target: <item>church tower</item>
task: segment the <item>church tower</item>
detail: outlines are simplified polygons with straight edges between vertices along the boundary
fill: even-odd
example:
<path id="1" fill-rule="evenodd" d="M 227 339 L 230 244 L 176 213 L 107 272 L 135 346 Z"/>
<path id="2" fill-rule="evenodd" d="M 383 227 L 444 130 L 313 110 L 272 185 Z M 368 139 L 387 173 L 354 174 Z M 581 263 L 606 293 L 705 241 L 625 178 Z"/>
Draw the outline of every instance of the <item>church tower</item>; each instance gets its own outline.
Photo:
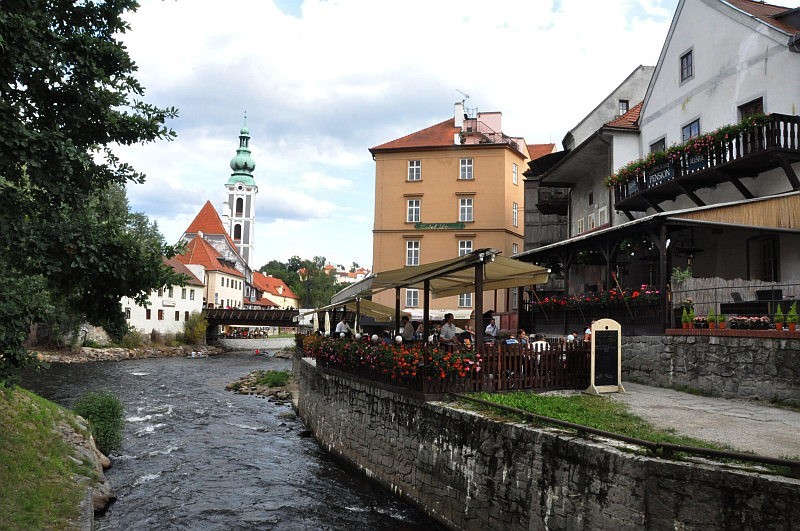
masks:
<path id="1" fill-rule="evenodd" d="M 252 158 L 249 146 L 250 136 L 245 122 L 240 131 L 238 148 L 235 156 L 231 159 L 230 166 L 233 171 L 230 178 L 226 184 L 226 201 L 223 206 L 223 216 L 227 224 L 228 232 L 246 263 L 252 268 L 251 262 L 254 242 L 255 208 L 255 196 L 259 191 L 252 174 L 255 168 L 255 163 Z"/>

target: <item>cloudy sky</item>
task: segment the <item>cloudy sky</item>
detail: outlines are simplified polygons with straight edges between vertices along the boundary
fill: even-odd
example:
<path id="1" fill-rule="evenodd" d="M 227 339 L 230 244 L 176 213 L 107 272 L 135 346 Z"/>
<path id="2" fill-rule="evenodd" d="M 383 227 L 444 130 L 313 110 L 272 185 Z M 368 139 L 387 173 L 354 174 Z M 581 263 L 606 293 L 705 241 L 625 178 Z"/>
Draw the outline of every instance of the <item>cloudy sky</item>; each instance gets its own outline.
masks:
<path id="1" fill-rule="evenodd" d="M 467 108 L 503 112 L 503 132 L 536 143 L 559 142 L 568 131 L 640 64 L 655 65 L 678 0 L 476 0 L 327 0 L 142 0 L 138 12 L 128 15 L 132 30 L 123 36 L 151 104 L 178 107 L 181 116 L 169 124 L 178 134 L 177 140 L 127 148 L 119 154 L 148 176 L 146 184 L 128 186 L 132 208 L 154 218 L 169 243 L 177 240 L 207 199 L 219 210 L 246 111 L 259 193 L 257 197 L 254 268 L 276 258 L 325 256 L 333 264 L 371 266 L 374 204 L 374 164 L 367 149 L 452 117 L 453 104 L 468 94 Z"/>

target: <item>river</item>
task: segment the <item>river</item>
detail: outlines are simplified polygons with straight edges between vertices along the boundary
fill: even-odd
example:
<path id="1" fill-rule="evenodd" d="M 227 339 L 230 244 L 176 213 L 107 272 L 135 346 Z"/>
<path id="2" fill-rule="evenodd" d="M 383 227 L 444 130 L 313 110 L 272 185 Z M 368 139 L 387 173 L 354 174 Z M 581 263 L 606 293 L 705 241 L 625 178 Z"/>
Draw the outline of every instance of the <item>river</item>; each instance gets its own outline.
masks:
<path id="1" fill-rule="evenodd" d="M 23 386 L 68 408 L 84 391 L 110 390 L 120 398 L 126 411 L 122 447 L 111 455 L 113 466 L 106 473 L 119 498 L 103 516 L 96 517 L 97 530 L 125 529 L 272 529 L 276 530 L 359 529 L 443 529 L 425 515 L 325 453 L 307 433 L 301 419 L 293 417 L 290 405 L 280 405 L 259 397 L 235 394 L 225 390 L 225 385 L 256 369 L 291 370 L 290 359 L 256 357 L 249 351 L 195 359 L 165 358 L 82 364 L 55 364 L 45 373 L 25 375 Z"/>

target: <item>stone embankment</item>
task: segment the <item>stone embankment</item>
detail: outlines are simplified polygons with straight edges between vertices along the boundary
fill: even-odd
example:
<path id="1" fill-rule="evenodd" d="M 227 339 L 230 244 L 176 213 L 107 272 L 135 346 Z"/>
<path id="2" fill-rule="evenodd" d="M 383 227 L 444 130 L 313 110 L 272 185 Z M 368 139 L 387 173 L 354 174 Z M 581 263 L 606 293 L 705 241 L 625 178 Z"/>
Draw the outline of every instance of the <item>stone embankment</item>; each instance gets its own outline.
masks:
<path id="1" fill-rule="evenodd" d="M 77 430 L 66 422 L 62 422 L 57 426 L 62 438 L 75 449 L 76 454 L 75 458 L 92 463 L 96 473 L 95 478 L 79 478 L 79 481 L 85 481 L 91 485 L 91 500 L 92 504 L 90 513 L 88 507 L 81 507 L 81 512 L 88 512 L 81 520 L 86 521 L 91 521 L 91 513 L 101 513 L 106 510 L 111 503 L 116 500 L 116 496 L 110 483 L 104 475 L 104 471 L 111 467 L 111 461 L 96 446 L 87 421 L 82 417 L 76 415 L 74 419 L 78 422 L 79 429 Z"/>
<path id="2" fill-rule="evenodd" d="M 78 350 L 48 351 L 34 351 L 40 360 L 50 363 L 82 363 L 100 361 L 117 361 L 134 359 L 189 356 L 193 354 L 210 355 L 221 353 L 222 349 L 213 346 L 199 345 L 184 345 L 176 347 L 161 346 L 157 347 L 147 347 L 132 349 L 117 347 L 100 348 L 82 347 Z"/>

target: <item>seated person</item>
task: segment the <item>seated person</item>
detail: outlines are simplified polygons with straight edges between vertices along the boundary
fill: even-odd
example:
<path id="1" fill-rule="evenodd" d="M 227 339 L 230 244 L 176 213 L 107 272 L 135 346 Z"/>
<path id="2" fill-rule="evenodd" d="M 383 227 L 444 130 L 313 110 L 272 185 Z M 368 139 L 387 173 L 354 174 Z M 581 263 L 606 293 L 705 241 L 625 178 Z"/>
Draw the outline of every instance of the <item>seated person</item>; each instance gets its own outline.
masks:
<path id="1" fill-rule="evenodd" d="M 409 320 L 408 316 L 403 315 L 401 319 L 401 335 L 404 342 L 408 342 L 414 340 L 415 331 L 413 326 Z"/>
<path id="2" fill-rule="evenodd" d="M 531 344 L 531 349 L 535 351 L 550 350 L 550 344 L 546 341 L 544 336 L 541 334 L 536 334 L 534 340 Z"/>
<path id="3" fill-rule="evenodd" d="M 453 323 L 453 319 L 454 317 L 452 313 L 447 313 L 445 316 L 445 321 L 440 330 L 439 335 L 439 343 L 443 345 L 448 345 L 450 346 L 459 344 L 455 325 Z"/>
<path id="4" fill-rule="evenodd" d="M 526 345 L 529 343 L 529 338 L 526 333 L 524 329 L 519 329 L 517 332 L 517 339 L 521 344 Z"/>

